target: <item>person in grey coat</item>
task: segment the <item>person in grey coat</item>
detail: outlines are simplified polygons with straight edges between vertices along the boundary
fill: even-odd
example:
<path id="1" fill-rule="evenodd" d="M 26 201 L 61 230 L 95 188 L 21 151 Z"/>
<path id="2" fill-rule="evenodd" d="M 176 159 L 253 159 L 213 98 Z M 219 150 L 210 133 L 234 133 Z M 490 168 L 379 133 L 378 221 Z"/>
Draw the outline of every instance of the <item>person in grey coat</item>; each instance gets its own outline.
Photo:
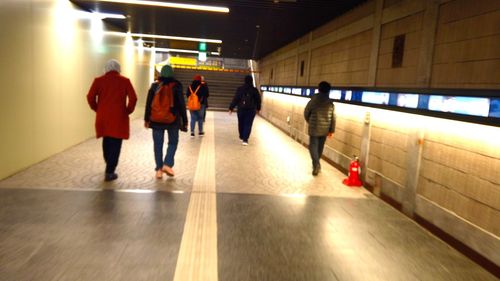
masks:
<path id="1" fill-rule="evenodd" d="M 331 87 L 329 83 L 323 81 L 319 83 L 319 93 L 313 96 L 306 106 L 304 112 L 304 117 L 309 126 L 308 131 L 309 137 L 309 149 L 312 160 L 313 168 L 312 174 L 315 176 L 321 171 L 320 160 L 327 136 L 331 139 L 335 131 L 336 120 L 333 102 L 329 98 L 329 94 Z"/>

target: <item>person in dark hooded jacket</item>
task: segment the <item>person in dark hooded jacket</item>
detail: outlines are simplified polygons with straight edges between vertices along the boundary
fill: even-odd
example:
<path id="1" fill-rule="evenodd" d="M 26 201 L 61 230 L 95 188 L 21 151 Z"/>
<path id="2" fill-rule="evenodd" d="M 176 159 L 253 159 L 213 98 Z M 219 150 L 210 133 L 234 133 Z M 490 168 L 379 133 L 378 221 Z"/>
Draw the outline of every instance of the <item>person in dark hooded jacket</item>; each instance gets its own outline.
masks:
<path id="1" fill-rule="evenodd" d="M 256 114 L 260 111 L 261 107 L 261 97 L 259 92 L 253 85 L 253 80 L 252 76 L 248 75 L 245 78 L 245 84 L 238 88 L 232 101 L 229 107 L 229 114 L 231 114 L 236 106 L 237 109 L 239 137 L 242 141 L 242 145 L 248 145 L 248 141 L 251 131 L 253 122 Z"/>
<path id="2" fill-rule="evenodd" d="M 312 174 L 315 176 L 321 171 L 320 160 L 327 136 L 332 138 L 335 131 L 336 121 L 334 109 L 334 105 L 329 98 L 329 94 L 331 87 L 329 83 L 324 81 L 319 83 L 319 93 L 313 96 L 306 106 L 304 112 L 304 117 L 309 126 L 308 131 L 309 137 L 309 149 L 312 160 L 313 170 Z"/>
<path id="3" fill-rule="evenodd" d="M 170 177 L 174 177 L 173 165 L 174 167 L 174 158 L 177 148 L 179 137 L 179 130 L 187 133 L 187 120 L 186 107 L 182 89 L 182 84 L 173 77 L 173 69 L 168 64 L 162 67 L 158 82 L 153 83 L 149 89 L 146 103 L 144 119 L 144 127 L 153 129 L 152 130 L 154 145 L 154 151 L 156 166 L 156 178 L 161 179 L 164 172 Z M 168 124 L 164 123 L 155 122 L 151 120 L 151 110 L 153 99 L 157 92 L 160 83 L 165 86 L 170 85 L 174 83 L 172 90 L 173 94 L 173 105 L 171 111 L 176 117 L 173 123 Z M 163 156 L 164 134 L 166 130 L 168 134 L 168 143 L 167 150 L 164 160 Z"/>

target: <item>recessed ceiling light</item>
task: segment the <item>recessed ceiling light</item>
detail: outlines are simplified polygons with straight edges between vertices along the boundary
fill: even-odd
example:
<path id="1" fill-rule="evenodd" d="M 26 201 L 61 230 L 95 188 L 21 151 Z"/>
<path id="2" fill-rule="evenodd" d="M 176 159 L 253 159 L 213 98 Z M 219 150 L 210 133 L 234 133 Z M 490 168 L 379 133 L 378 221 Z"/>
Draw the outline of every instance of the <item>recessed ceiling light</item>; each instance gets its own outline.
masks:
<path id="1" fill-rule="evenodd" d="M 154 6 L 170 8 L 188 9 L 193 10 L 199 10 L 203 11 L 214 12 L 229 13 L 229 8 L 225 7 L 217 6 L 199 5 L 189 4 L 174 3 L 170 2 L 150 1 L 128 0 L 97 0 L 100 2 L 105 2 L 118 3 L 138 5 Z"/>

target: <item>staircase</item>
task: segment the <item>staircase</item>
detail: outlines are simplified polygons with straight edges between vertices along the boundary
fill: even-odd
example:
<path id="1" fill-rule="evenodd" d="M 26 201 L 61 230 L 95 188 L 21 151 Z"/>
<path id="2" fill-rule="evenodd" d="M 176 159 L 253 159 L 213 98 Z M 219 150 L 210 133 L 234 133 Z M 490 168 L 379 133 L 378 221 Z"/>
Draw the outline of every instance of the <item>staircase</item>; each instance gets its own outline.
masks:
<path id="1" fill-rule="evenodd" d="M 196 70 L 190 69 L 174 68 L 174 77 L 182 83 L 184 94 L 185 94 L 188 86 L 190 86 L 195 75 L 201 75 L 205 77 L 205 80 L 209 88 L 208 110 L 217 110 L 224 111 L 228 109 L 237 88 L 243 85 L 245 76 L 250 73 L 213 71 L 205 70 Z"/>

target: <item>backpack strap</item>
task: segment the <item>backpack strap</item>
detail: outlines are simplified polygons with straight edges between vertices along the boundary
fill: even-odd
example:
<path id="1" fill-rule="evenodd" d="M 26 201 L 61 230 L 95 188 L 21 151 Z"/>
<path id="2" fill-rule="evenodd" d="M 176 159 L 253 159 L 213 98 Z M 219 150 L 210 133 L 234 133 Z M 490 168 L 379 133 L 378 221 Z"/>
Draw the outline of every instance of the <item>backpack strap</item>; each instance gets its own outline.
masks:
<path id="1" fill-rule="evenodd" d="M 188 88 L 190 92 L 190 94 L 197 94 L 198 90 L 200 89 L 201 85 L 198 85 L 198 86 L 194 92 L 193 91 L 190 85 L 189 88 Z"/>
<path id="2" fill-rule="evenodd" d="M 162 82 L 158 82 L 157 87 L 155 91 L 155 95 L 159 93 L 163 85 L 163 83 Z"/>

